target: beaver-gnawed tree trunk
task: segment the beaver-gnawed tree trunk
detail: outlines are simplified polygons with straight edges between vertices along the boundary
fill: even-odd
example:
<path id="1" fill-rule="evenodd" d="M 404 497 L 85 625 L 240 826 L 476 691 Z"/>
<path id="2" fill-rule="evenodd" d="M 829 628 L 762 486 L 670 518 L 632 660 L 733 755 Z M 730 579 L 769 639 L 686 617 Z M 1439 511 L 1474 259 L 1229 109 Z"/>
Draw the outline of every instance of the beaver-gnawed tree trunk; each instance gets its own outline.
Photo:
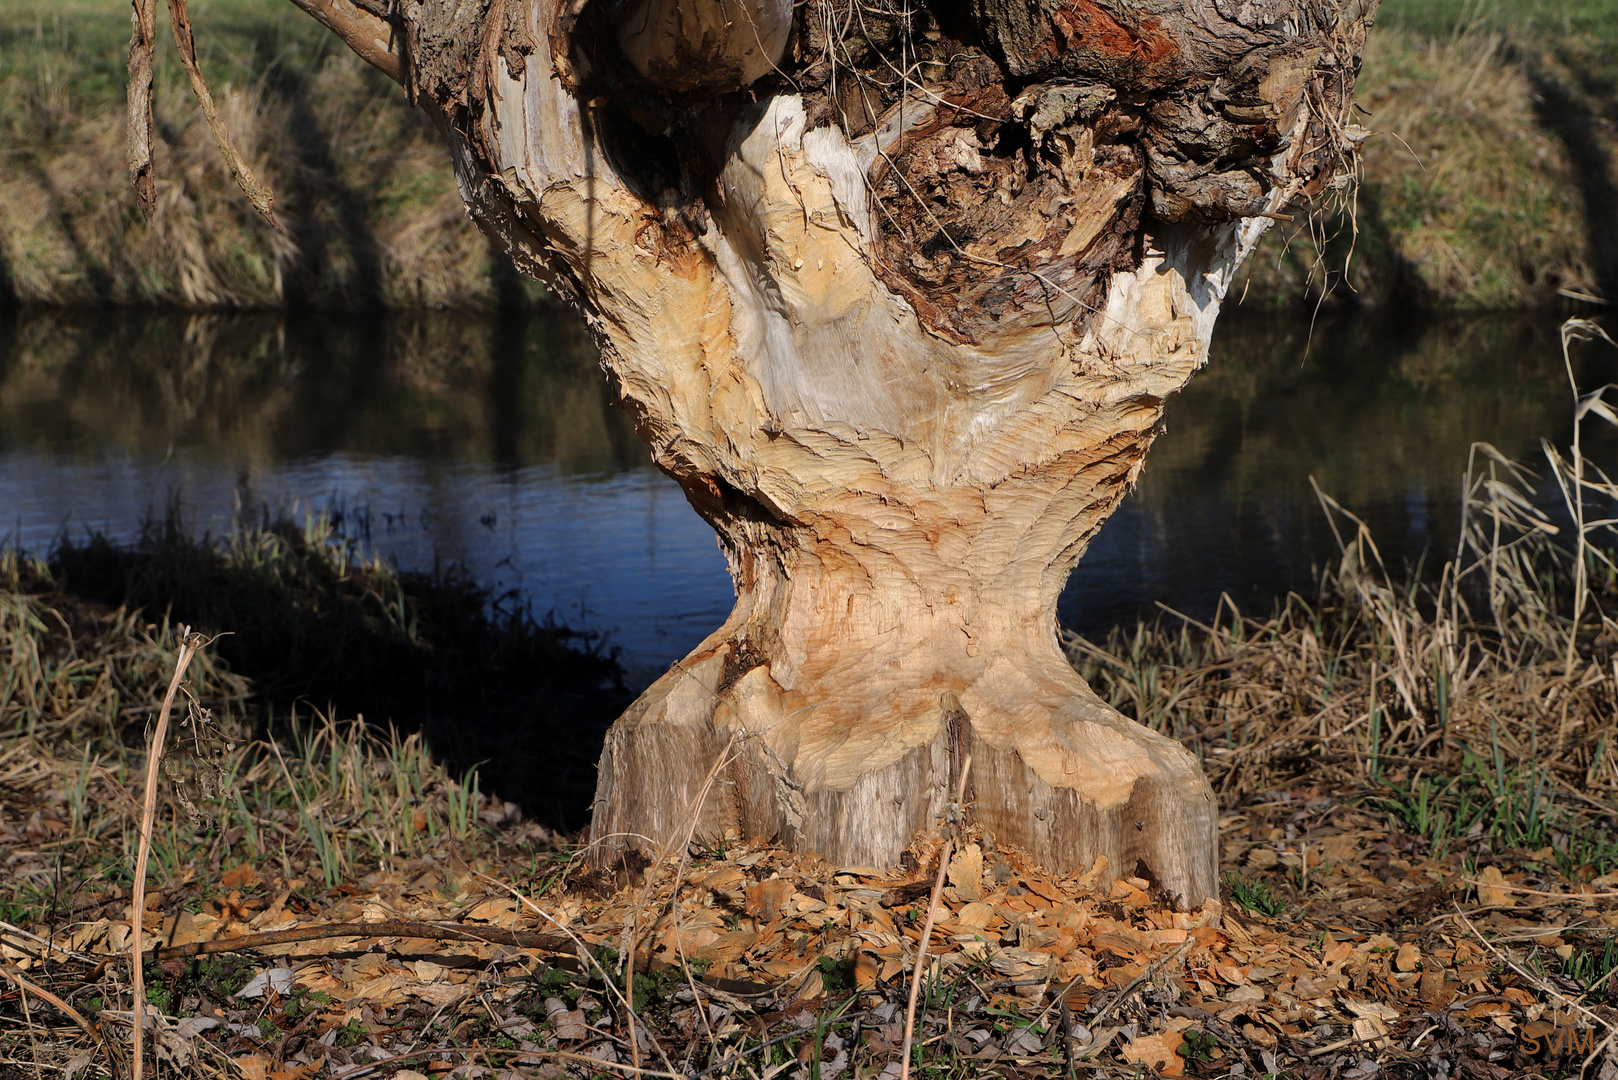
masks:
<path id="1" fill-rule="evenodd" d="M 579 308 L 652 455 L 718 532 L 738 593 L 731 618 L 638 699 L 607 736 L 592 832 L 604 858 L 684 836 L 709 770 L 729 746 L 732 757 L 698 811 L 696 835 L 769 836 L 843 864 L 888 864 L 939 815 L 969 754 L 969 812 L 994 838 L 1062 871 L 1107 857 L 1111 872 L 1145 875 L 1173 902 L 1191 906 L 1216 893 L 1216 802 L 1191 753 L 1101 703 L 1059 650 L 1054 602 L 1084 549 L 1136 480 L 1167 400 L 1203 362 L 1225 286 L 1273 216 L 1346 176 L 1357 131 L 1347 121 L 1372 0 L 709 0 L 295 0 L 396 79 L 444 127 L 470 212 L 519 264 Z"/>

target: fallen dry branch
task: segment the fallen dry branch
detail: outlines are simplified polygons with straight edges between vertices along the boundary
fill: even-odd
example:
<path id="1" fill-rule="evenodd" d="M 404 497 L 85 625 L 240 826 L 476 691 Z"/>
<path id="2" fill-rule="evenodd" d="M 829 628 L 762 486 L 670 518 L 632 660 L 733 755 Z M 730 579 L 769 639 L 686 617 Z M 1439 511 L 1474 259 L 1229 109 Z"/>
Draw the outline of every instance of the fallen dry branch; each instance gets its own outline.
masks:
<path id="1" fill-rule="evenodd" d="M 229 952 L 245 952 L 278 945 L 344 938 L 389 938 L 446 941 L 473 941 L 529 949 L 556 951 L 569 949 L 571 941 L 563 934 L 470 927 L 457 924 L 420 922 L 405 920 L 379 920 L 370 922 L 331 923 L 168 946 L 157 946 L 145 951 L 144 956 L 149 963 Z"/>
<path id="2" fill-rule="evenodd" d="M 14 983 L 23 994 L 31 994 L 56 1008 L 76 1024 L 81 1030 L 101 1044 L 105 1045 L 98 1026 L 87 1019 L 78 1011 L 53 993 L 33 983 L 8 965 L 0 964 L 0 975 Z"/>

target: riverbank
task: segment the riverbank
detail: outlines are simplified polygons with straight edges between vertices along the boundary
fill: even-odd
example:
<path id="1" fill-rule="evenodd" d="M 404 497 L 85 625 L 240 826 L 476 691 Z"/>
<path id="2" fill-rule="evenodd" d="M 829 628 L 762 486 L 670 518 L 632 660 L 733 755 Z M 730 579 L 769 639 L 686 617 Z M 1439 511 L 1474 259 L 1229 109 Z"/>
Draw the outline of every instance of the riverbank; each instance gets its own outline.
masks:
<path id="1" fill-rule="evenodd" d="M 284 518 L 224 535 L 193 537 L 172 512 L 131 543 L 114 544 L 98 534 L 62 540 L 44 560 L 0 551 L 0 654 L 11 657 L 0 699 L 0 737 L 26 737 L 44 753 L 119 761 L 138 745 L 164 691 L 180 624 L 215 640 L 192 679 L 192 694 L 222 742 L 241 746 L 254 739 L 299 737 L 322 717 L 382 725 L 415 741 L 417 758 L 437 760 L 436 775 L 462 777 L 477 769 L 483 789 L 510 798 L 523 791 L 528 814 L 553 830 L 573 832 L 586 825 L 602 735 L 629 700 L 617 661 L 592 638 L 531 614 L 515 596 L 493 596 L 453 565 L 406 573 L 373 556 L 328 517 Z"/>
<path id="2" fill-rule="evenodd" d="M 1507 1069 L 1575 1068 L 1618 1020 L 1618 840 L 1611 828 L 1618 791 L 1618 632 L 1592 609 L 1618 593 L 1611 576 L 1593 576 L 1582 619 L 1569 586 L 1578 555 L 1545 539 L 1506 464 L 1483 455 L 1460 569 L 1435 591 L 1387 575 L 1369 535 L 1333 506 L 1343 557 L 1312 598 L 1293 597 L 1270 616 L 1125 628 L 1103 645 L 1070 638 L 1071 655 L 1102 696 L 1198 752 L 1220 796 L 1221 898 L 1190 915 L 1161 909 L 1146 880 L 1096 868 L 1054 876 L 966 824 L 957 856 L 940 864 L 941 835 L 919 835 L 903 868 L 836 867 L 741 836 L 702 836 L 648 864 L 593 868 L 577 839 L 546 826 L 544 781 L 496 796 L 491 771 L 449 768 L 422 737 L 335 719 L 371 692 L 371 721 L 467 699 L 480 712 L 565 645 L 528 624 L 489 620 L 477 593 L 368 564 L 319 523 L 250 532 L 206 545 L 157 529 L 135 550 L 85 542 L 42 562 L 0 559 L 0 652 L 11 658 L 0 697 L 0 857 L 8 871 L 0 906 L 2 1069 L 128 1075 L 128 918 L 147 725 L 171 673 L 181 619 L 217 636 L 192 668 L 157 793 L 146 984 L 154 1050 L 177 1076 L 353 1077 L 392 1065 L 425 1076 L 656 1074 L 671 1077 L 896 1075 L 918 942 L 932 929 L 913 1048 L 918 1076 L 1100 1076 L 1269 1074 L 1373 1079 L 1390 1061 L 1440 1061 L 1457 1075 L 1497 1078 Z M 335 675 L 328 711 L 314 716 L 279 694 Z M 571 714 L 545 722 L 548 753 L 586 740 Z M 600 659 L 572 649 L 563 671 L 599 677 Z M 541 703 L 524 695 L 505 704 L 508 719 Z M 401 649 L 423 673 L 388 662 Z"/>
<path id="3" fill-rule="evenodd" d="M 514 272 L 467 220 L 437 134 L 392 86 L 284 0 L 210 0 L 193 5 L 204 67 L 246 157 L 278 194 L 284 237 L 259 224 L 227 176 L 169 50 L 160 50 L 157 74 L 159 210 L 151 228 L 140 221 L 126 190 L 122 157 L 122 57 L 128 34 L 127 11 L 114 0 L 20 1 L 0 15 L 0 294 L 34 305 L 313 306 L 337 310 L 443 305 L 487 308 L 535 303 L 543 290 Z M 1492 308 L 1552 305 L 1610 289 L 1618 273 L 1618 92 L 1609 75 L 1618 61 L 1618 15 L 1598 0 L 1499 7 L 1388 0 L 1367 48 L 1360 95 L 1370 130 L 1357 200 L 1280 223 L 1251 262 L 1235 293 L 1247 306 L 1308 306 L 1325 294 L 1336 303 Z"/>

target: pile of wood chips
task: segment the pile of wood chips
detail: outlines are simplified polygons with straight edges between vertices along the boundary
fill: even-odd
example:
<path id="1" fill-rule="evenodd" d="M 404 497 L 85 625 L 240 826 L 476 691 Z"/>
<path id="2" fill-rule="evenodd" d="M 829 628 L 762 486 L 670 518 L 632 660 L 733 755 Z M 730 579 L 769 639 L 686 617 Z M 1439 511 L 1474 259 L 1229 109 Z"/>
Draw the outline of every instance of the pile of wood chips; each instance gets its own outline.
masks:
<path id="1" fill-rule="evenodd" d="M 245 865 L 154 898 L 148 985 L 157 987 L 157 1050 L 171 1068 L 257 1080 L 376 1076 L 632 1075 L 774 1077 L 897 1076 L 909 985 L 937 871 L 937 848 L 916 851 L 911 874 L 834 865 L 767 846 L 702 852 L 617 876 L 578 869 L 541 891 L 463 864 L 450 852 L 330 890 Z M 939 1075 L 1297 1076 L 1368 1080 L 1382 1072 L 1498 1080 L 1522 1070 L 1591 1063 L 1587 1075 L 1613 1080 L 1613 1002 L 1544 963 L 1618 927 L 1612 880 L 1575 885 L 1531 869 L 1489 867 L 1469 884 L 1460 862 L 1411 856 L 1412 844 L 1354 810 L 1272 805 L 1224 820 L 1226 870 L 1291 897 L 1292 908 L 1270 918 L 1224 900 L 1187 914 L 1164 909 L 1143 879 L 1110 876 L 1104 863 L 1061 879 L 970 835 L 946 867 L 914 1038 L 916 1068 Z M 82 1072 L 93 1060 L 115 1064 L 129 1037 L 128 924 L 113 903 L 102 917 L 63 927 L 5 928 L 0 943 L 12 984 L 0 1016 L 61 1016 L 38 990 L 78 1013 L 80 1024 L 52 1027 L 56 1056 Z M 278 934 L 250 950 L 218 948 L 224 939 Z M 634 987 L 633 1023 L 623 987 Z"/>

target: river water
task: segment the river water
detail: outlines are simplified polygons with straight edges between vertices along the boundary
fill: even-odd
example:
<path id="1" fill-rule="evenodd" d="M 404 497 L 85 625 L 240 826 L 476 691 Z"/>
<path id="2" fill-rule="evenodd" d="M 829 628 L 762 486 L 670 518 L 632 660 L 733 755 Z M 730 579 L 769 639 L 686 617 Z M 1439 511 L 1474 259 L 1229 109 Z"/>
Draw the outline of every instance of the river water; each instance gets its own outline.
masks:
<path id="1" fill-rule="evenodd" d="M 488 587 L 517 590 L 536 611 L 606 635 L 635 683 L 647 682 L 719 624 L 730 607 L 730 583 L 712 535 L 673 483 L 652 468 L 625 415 L 615 407 L 588 341 L 568 314 L 546 312 L 484 316 L 436 312 L 368 319 L 310 316 L 0 311 L 0 539 L 35 553 L 92 529 L 130 540 L 144 520 L 177 506 L 191 529 L 218 532 L 280 512 L 338 514 L 376 550 L 410 568 L 458 560 Z M 1058 605 L 1062 624 L 1094 636 L 1166 606 L 1205 619 L 1226 592 L 1245 610 L 1261 613 L 1288 590 L 1307 591 L 1336 547 L 1309 480 L 1367 519 L 1388 562 L 1440 564 L 1456 537 L 1459 483 L 1470 443 L 1482 439 L 1527 462 L 1541 464 L 1540 437 L 1566 443 L 1573 411 L 1554 318 L 1392 319 L 1373 313 L 1304 320 L 1233 312 L 1219 325 L 1209 365 L 1173 403 L 1138 488 L 1097 538 Z M 1609 377 L 1605 359 L 1578 356 L 1580 381 L 1593 385 Z M 1611 442 L 1592 430 L 1598 457 Z"/>

